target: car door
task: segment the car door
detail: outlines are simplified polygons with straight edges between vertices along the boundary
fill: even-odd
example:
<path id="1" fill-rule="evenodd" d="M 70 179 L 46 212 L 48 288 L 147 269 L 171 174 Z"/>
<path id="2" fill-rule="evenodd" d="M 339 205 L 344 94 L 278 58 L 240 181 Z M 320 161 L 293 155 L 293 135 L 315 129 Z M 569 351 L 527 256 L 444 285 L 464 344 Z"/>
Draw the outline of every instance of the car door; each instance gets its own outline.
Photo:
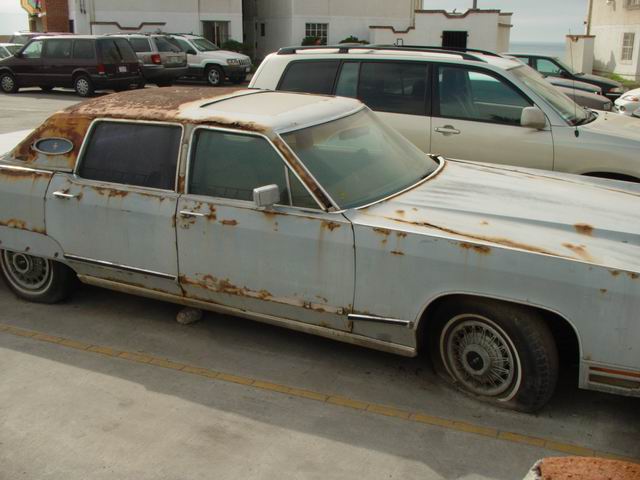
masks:
<path id="1" fill-rule="evenodd" d="M 204 72 L 202 72 L 201 58 L 199 58 L 197 50 L 189 42 L 182 38 L 178 37 L 172 37 L 172 38 L 180 48 L 182 50 L 186 53 L 187 57 L 187 61 L 189 69 L 188 71 L 189 75 L 200 75 Z"/>
<path id="2" fill-rule="evenodd" d="M 66 259 L 79 274 L 176 294 L 182 293 L 177 280 L 178 273 L 176 248 L 175 217 L 178 195 L 176 191 L 176 174 L 183 127 L 179 125 L 159 123 L 102 120 L 93 123 L 74 173 L 56 173 L 49 186 L 46 201 L 47 233 L 61 245 Z"/>
<path id="3" fill-rule="evenodd" d="M 72 59 L 72 39 L 47 39 L 45 43 L 42 56 L 43 60 L 42 65 L 41 81 L 40 85 L 47 86 L 63 86 L 70 83 L 74 67 L 74 63 Z"/>
<path id="4" fill-rule="evenodd" d="M 177 229 L 180 282 L 187 297 L 265 316 L 291 320 L 339 330 L 350 330 L 347 317 L 353 302 L 355 272 L 353 231 L 350 223 L 343 215 L 322 210 L 296 177 L 288 169 L 283 159 L 269 140 L 260 135 L 208 128 L 199 128 L 193 133 L 187 178 L 187 193 L 180 198 L 178 206 Z M 253 188 L 277 184 L 281 197 L 277 205 L 266 209 L 258 208 L 252 200 Z"/>
<path id="5" fill-rule="evenodd" d="M 523 108 L 534 105 L 519 89 L 494 72 L 479 68 L 460 65 L 442 64 L 434 69 L 433 90 L 434 103 L 431 136 L 431 151 L 450 158 L 513 165 L 552 170 L 554 163 L 553 142 L 550 125 L 541 130 L 521 126 L 520 121 Z"/>
<path id="6" fill-rule="evenodd" d="M 12 69 L 16 77 L 18 84 L 23 87 L 28 86 L 38 85 L 41 80 L 42 54 L 44 40 L 33 40 L 26 45 L 19 55 L 12 60 Z"/>

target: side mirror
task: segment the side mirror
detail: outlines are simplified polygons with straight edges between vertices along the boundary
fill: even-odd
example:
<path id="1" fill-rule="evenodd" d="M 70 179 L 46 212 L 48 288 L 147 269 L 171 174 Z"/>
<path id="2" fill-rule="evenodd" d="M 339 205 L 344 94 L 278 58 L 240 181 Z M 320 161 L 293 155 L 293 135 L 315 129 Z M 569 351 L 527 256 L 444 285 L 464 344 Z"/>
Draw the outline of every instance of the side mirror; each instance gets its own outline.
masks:
<path id="1" fill-rule="evenodd" d="M 529 107 L 525 107 L 522 111 L 520 124 L 521 126 L 540 130 L 544 129 L 546 126 L 546 118 L 543 112 L 540 108 L 533 106 Z"/>
<path id="2" fill-rule="evenodd" d="M 258 208 L 266 208 L 271 207 L 280 201 L 280 194 L 278 186 L 274 184 L 272 184 L 253 189 L 253 200 L 255 204 Z"/>
<path id="3" fill-rule="evenodd" d="M 197 53 L 194 49 L 190 48 L 186 50 L 186 53 L 192 55 L 197 55 Z"/>
<path id="4" fill-rule="evenodd" d="M 14 55 L 14 57 L 18 58 L 22 58 L 23 56 L 22 52 L 16 52 Z"/>

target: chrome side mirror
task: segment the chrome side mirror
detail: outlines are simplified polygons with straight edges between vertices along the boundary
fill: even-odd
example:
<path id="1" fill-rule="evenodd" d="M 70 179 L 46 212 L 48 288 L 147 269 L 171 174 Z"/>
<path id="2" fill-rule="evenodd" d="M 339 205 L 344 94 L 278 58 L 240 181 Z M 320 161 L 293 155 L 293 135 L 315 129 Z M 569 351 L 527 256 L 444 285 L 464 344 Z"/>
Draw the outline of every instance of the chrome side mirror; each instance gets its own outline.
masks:
<path id="1" fill-rule="evenodd" d="M 541 130 L 546 127 L 546 118 L 543 111 L 539 108 L 535 106 L 526 107 L 522 110 L 521 117 L 521 126 Z"/>
<path id="2" fill-rule="evenodd" d="M 278 186 L 274 184 L 272 184 L 253 189 L 253 200 L 255 204 L 258 208 L 266 208 L 271 207 L 279 202 L 280 202 L 280 194 Z"/>

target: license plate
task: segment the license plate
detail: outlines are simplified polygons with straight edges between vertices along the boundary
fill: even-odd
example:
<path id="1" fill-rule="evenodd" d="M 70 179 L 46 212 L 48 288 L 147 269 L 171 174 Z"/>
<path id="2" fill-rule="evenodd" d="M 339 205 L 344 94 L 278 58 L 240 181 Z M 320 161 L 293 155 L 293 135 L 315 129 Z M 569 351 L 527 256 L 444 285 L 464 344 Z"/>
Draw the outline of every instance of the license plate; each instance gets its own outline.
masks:
<path id="1" fill-rule="evenodd" d="M 246 67 L 245 70 L 246 73 L 249 73 L 250 71 L 250 67 Z"/>
<path id="2" fill-rule="evenodd" d="M 125 66 L 119 66 L 118 68 L 118 72 L 121 73 L 126 73 L 127 71 L 127 67 Z"/>

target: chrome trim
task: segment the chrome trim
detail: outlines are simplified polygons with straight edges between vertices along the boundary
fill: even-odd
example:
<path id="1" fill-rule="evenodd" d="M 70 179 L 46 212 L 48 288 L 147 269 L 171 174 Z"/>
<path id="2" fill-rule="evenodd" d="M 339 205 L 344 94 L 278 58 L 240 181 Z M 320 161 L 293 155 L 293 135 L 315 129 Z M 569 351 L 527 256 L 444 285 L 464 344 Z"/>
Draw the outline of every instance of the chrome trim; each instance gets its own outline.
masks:
<path id="1" fill-rule="evenodd" d="M 70 254 L 63 254 L 66 260 L 90 264 L 108 268 L 116 269 L 136 273 L 153 276 L 173 281 L 177 281 L 177 276 L 160 272 L 153 271 L 130 266 L 123 265 L 107 261 L 100 260 L 83 257 Z"/>
<path id="2" fill-rule="evenodd" d="M 54 156 L 57 155 L 65 155 L 70 152 L 74 149 L 74 144 L 68 139 L 60 137 L 43 137 L 45 138 L 40 138 L 34 142 L 31 146 L 32 149 L 37 152 L 46 155 Z M 66 150 L 59 152 L 54 153 L 45 151 L 38 148 L 37 145 L 39 143 L 48 140 L 57 140 L 65 142 L 71 147 Z"/>
<path id="3" fill-rule="evenodd" d="M 38 169 L 16 165 L 6 164 L 0 164 L 0 170 L 9 170 L 21 172 L 30 173 L 47 174 L 52 175 L 57 172 L 54 170 L 46 170 Z"/>
<path id="4" fill-rule="evenodd" d="M 189 211 L 185 210 L 181 210 L 180 212 L 179 210 L 179 215 L 183 217 L 203 217 L 206 215 L 205 214 L 197 212 Z"/>
<path id="5" fill-rule="evenodd" d="M 78 195 L 70 194 L 60 191 L 56 191 L 52 193 L 52 197 L 53 196 L 57 198 L 66 199 L 76 198 L 77 196 Z"/>
<path id="6" fill-rule="evenodd" d="M 358 321 L 365 321 L 370 322 L 387 324 L 401 326 L 408 328 L 413 328 L 413 322 L 408 320 L 397 319 L 384 317 L 379 317 L 370 315 L 354 314 L 349 314 L 348 317 L 349 320 Z"/>

